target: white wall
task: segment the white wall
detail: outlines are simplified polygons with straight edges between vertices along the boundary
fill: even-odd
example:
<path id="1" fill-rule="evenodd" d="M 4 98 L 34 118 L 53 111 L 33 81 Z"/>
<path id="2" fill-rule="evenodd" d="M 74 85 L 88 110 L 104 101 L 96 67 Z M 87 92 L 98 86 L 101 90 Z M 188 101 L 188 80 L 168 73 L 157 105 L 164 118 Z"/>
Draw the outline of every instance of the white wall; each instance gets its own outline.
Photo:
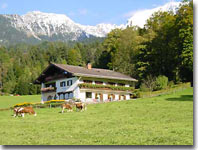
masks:
<path id="1" fill-rule="evenodd" d="M 72 91 L 77 87 L 78 83 L 78 78 L 76 77 L 72 77 L 74 78 L 68 78 L 57 80 L 56 83 L 57 93 L 61 92 Z M 60 87 L 60 83 L 62 82 L 65 81 L 66 82 L 66 86 L 64 87 Z M 68 80 L 72 80 L 72 85 L 71 86 L 67 86 L 67 82 Z"/>
<path id="2" fill-rule="evenodd" d="M 67 78 L 54 81 L 55 83 L 56 81 L 56 95 L 58 100 L 59 98 L 57 94 L 57 93 L 62 92 L 73 91 L 73 93 L 74 97 L 78 98 L 79 96 L 80 91 L 78 85 L 79 81 L 77 77 L 72 77 L 74 78 Z M 48 96 L 52 95 L 53 97 L 55 94 L 55 92 L 46 92 L 42 93 L 42 99 L 43 101 L 47 101 Z M 60 87 L 60 83 L 62 82 L 65 81 L 66 85 L 65 87 Z M 67 82 L 68 80 L 72 80 L 72 84 L 71 86 L 67 86 Z M 60 99 L 63 99 L 63 96 L 60 95 Z M 42 83 L 42 87 L 44 86 Z"/>
<path id="3" fill-rule="evenodd" d="M 47 101 L 47 98 L 50 96 L 52 96 L 54 100 L 54 97 L 56 93 L 54 92 L 44 92 L 46 93 L 42 93 L 42 101 Z"/>
<path id="4" fill-rule="evenodd" d="M 126 100 L 129 100 L 130 99 L 130 95 L 128 93 L 126 96 Z"/>
<path id="5" fill-rule="evenodd" d="M 56 81 L 56 89 L 57 87 L 56 93 L 62 92 L 73 91 L 73 97 L 79 99 L 81 99 L 83 101 L 93 101 L 94 98 L 95 100 L 95 93 L 99 93 L 97 92 L 92 92 L 92 98 L 86 99 L 86 91 L 81 91 L 79 87 L 78 88 L 78 84 L 83 83 L 83 78 L 82 80 L 77 77 L 72 77 L 74 78 L 68 78 L 57 80 Z M 45 102 L 46 101 L 49 95 L 55 96 L 53 95 L 55 95 L 54 91 L 53 93 L 44 93 L 42 94 L 42 98 Z M 108 93 L 104 92 L 98 92 L 103 94 L 103 101 L 107 101 L 108 99 Z M 111 94 L 115 94 L 115 100 L 119 100 L 119 96 L 120 94 L 118 93 L 114 92 Z M 66 86 L 64 87 L 60 87 L 60 83 L 62 82 L 64 81 L 66 82 Z M 68 80 L 72 80 L 72 84 L 71 86 L 67 86 L 67 82 Z M 130 99 L 130 95 L 128 94 L 121 94 L 122 95 L 126 95 L 126 99 L 128 100 Z M 125 84 L 126 87 L 129 87 L 129 84 Z M 93 82 L 92 81 L 93 85 L 95 82 L 96 81 L 92 80 Z M 106 83 L 107 82 L 103 82 L 104 86 Z M 60 99 L 63 99 L 63 97 L 60 97 Z M 57 98 L 59 98 L 58 96 L 57 94 Z M 90 90 L 89 91 L 90 93 Z"/>
<path id="6" fill-rule="evenodd" d="M 129 84 L 125 84 L 125 87 L 130 87 L 130 85 Z"/>
<path id="7" fill-rule="evenodd" d="M 119 94 L 115 94 L 115 100 L 119 100 Z"/>
<path id="8" fill-rule="evenodd" d="M 81 99 L 84 103 L 86 99 L 86 95 L 84 91 L 80 91 L 79 95 L 79 99 Z"/>
<path id="9" fill-rule="evenodd" d="M 108 94 L 103 94 L 103 101 L 107 101 L 108 99 Z"/>

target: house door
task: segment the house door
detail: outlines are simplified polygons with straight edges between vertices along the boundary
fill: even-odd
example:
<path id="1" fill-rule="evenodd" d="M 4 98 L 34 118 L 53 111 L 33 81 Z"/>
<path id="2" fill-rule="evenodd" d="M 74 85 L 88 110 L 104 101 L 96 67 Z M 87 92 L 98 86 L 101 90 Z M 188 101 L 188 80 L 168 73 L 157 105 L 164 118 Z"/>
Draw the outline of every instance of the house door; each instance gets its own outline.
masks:
<path id="1" fill-rule="evenodd" d="M 124 95 L 120 95 L 120 100 L 124 100 Z"/>
<path id="2" fill-rule="evenodd" d="M 113 100 L 115 100 L 115 96 L 116 95 L 112 94 L 113 98 Z"/>
<path id="3" fill-rule="evenodd" d="M 113 94 L 108 94 L 108 100 L 113 101 L 115 99 L 115 95 Z"/>
<path id="4" fill-rule="evenodd" d="M 100 94 L 100 102 L 103 102 L 103 94 Z"/>
<path id="5" fill-rule="evenodd" d="M 53 97 L 51 95 L 47 97 L 47 101 L 49 101 L 53 99 Z"/>

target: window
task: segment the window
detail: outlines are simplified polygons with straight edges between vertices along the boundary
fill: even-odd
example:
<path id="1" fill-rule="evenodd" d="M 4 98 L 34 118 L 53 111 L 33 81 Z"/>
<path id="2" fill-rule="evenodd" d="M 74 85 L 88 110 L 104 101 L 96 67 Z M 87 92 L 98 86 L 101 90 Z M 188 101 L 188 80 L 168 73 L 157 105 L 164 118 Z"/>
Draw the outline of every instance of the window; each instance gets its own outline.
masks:
<path id="1" fill-rule="evenodd" d="M 47 101 L 49 101 L 53 99 L 54 98 L 50 95 L 49 97 L 48 95 Z"/>
<path id="2" fill-rule="evenodd" d="M 86 92 L 86 98 L 92 98 L 92 93 L 90 92 Z"/>
<path id="3" fill-rule="evenodd" d="M 73 98 L 73 92 L 70 92 L 69 94 L 69 98 Z"/>
<path id="4" fill-rule="evenodd" d="M 69 99 L 73 98 L 73 92 L 69 92 L 65 93 L 65 99 Z"/>
<path id="5" fill-rule="evenodd" d="M 101 81 L 95 81 L 95 84 L 103 84 L 103 82 Z"/>
<path id="6" fill-rule="evenodd" d="M 83 80 L 84 83 L 92 83 L 92 81 L 90 80 Z"/>
<path id="7" fill-rule="evenodd" d="M 108 85 L 114 85 L 116 84 L 112 82 L 108 82 Z"/>
<path id="8" fill-rule="evenodd" d="M 67 92 L 65 95 L 65 99 L 69 99 L 69 94 Z"/>
<path id="9" fill-rule="evenodd" d="M 125 84 L 121 83 L 116 84 L 119 86 L 125 86 Z"/>
<path id="10" fill-rule="evenodd" d="M 64 94 L 60 94 L 59 99 L 62 99 L 60 100 L 64 99 Z"/>
<path id="11" fill-rule="evenodd" d="M 54 85 L 56 85 L 55 81 L 54 83 L 51 83 L 45 84 L 46 89 L 48 87 L 57 87 Z"/>
<path id="12" fill-rule="evenodd" d="M 65 87 L 66 85 L 65 81 L 61 82 L 60 83 L 60 87 Z"/>
<path id="13" fill-rule="evenodd" d="M 71 86 L 72 84 L 72 80 L 68 80 L 67 82 L 67 86 Z"/>

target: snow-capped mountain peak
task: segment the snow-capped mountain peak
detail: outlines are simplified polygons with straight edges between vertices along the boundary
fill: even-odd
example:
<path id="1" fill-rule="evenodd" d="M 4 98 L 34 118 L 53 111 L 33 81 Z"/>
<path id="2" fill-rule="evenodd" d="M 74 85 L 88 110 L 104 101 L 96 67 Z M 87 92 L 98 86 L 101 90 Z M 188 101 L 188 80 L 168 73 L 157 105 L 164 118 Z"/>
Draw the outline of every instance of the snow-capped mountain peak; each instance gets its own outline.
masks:
<path id="1" fill-rule="evenodd" d="M 16 14 L 14 15 L 0 15 L 0 28 L 1 26 L 0 35 L 0 43 L 9 43 L 9 41 L 20 42 L 25 42 L 27 41 L 31 43 L 36 43 L 45 40 L 50 41 L 54 41 L 61 40 L 59 41 L 78 40 L 83 40 L 87 38 L 96 37 L 104 37 L 115 28 L 124 29 L 128 26 L 135 25 L 140 26 L 138 27 L 143 27 L 149 17 L 155 12 L 160 10 L 163 11 L 167 11 L 171 10 L 175 12 L 177 7 L 182 3 L 180 2 L 176 2 L 172 1 L 162 6 L 159 6 L 152 9 L 146 9 L 127 13 L 127 16 L 132 16 L 128 19 L 128 23 L 119 25 L 104 23 L 98 24 L 94 26 L 87 25 L 83 25 L 75 22 L 66 15 L 64 14 L 46 13 L 39 11 L 35 11 L 29 12 L 21 16 Z M 10 32 L 4 32 L 6 31 L 12 31 Z"/>
<path id="2" fill-rule="evenodd" d="M 13 27 L 17 28 L 17 30 L 25 32 L 28 36 L 32 36 L 40 40 L 42 36 L 52 37 L 53 36 L 61 36 L 62 38 L 63 39 L 70 36 L 70 40 L 76 40 L 82 36 L 90 37 L 91 36 L 101 37 L 105 37 L 110 31 L 118 27 L 117 25 L 105 24 L 99 24 L 95 26 L 83 25 L 76 23 L 64 14 L 46 13 L 38 11 L 31 11 L 33 12 L 29 12 L 26 14 L 21 16 L 17 15 L 6 15 L 4 16 L 10 19 L 11 19 L 11 23 Z M 67 40 L 69 39 L 64 39 Z"/>
<path id="3" fill-rule="evenodd" d="M 171 11 L 176 12 L 177 7 L 182 3 L 180 2 L 171 1 L 171 2 L 166 3 L 165 5 L 156 7 L 152 9 L 147 9 L 141 10 L 131 13 L 131 17 L 129 18 L 127 22 L 128 22 L 127 25 L 131 26 L 131 25 L 135 26 L 134 25 L 141 27 L 143 27 L 145 23 L 146 25 L 146 20 L 150 18 L 153 13 L 159 11 Z"/>

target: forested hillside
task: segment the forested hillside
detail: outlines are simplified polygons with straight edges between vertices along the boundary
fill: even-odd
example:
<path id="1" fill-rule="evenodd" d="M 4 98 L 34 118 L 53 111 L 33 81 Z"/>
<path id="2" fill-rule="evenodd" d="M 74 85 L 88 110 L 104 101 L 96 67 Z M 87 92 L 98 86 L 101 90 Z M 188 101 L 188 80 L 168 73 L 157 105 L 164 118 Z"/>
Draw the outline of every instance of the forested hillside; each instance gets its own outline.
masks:
<path id="1" fill-rule="evenodd" d="M 143 29 L 135 26 L 124 29 L 116 29 L 109 33 L 105 39 L 100 41 L 96 40 L 91 42 L 74 42 L 70 43 L 56 42 L 44 42 L 37 45 L 19 44 L 6 47 L 0 45 L 0 93 L 5 94 L 38 94 L 40 91 L 40 86 L 32 84 L 32 83 L 41 72 L 48 64 L 50 62 L 84 66 L 89 62 L 93 63 L 93 67 L 110 69 L 127 74 L 139 80 L 138 86 L 142 84 L 146 79 L 158 77 L 160 75 L 168 77 L 168 80 L 176 83 L 190 81 L 192 82 L 193 78 L 193 2 L 191 1 L 188 3 L 183 2 L 183 5 L 180 6 L 175 14 L 172 12 L 157 12 L 149 19 L 148 19 Z"/>

